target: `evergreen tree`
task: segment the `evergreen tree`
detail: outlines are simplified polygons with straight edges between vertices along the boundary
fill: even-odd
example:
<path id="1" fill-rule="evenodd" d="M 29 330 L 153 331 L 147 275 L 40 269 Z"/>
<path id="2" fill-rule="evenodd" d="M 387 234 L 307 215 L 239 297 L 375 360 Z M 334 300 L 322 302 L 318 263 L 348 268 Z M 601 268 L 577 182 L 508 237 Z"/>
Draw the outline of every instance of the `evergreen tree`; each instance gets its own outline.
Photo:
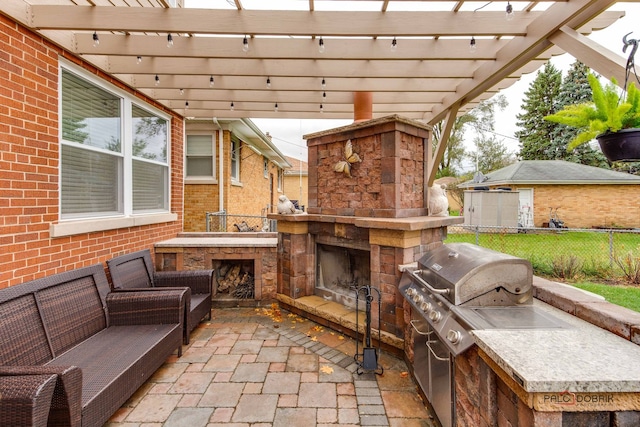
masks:
<path id="1" fill-rule="evenodd" d="M 567 150 L 567 145 L 577 134 L 580 130 L 561 124 L 555 124 L 551 137 L 547 158 L 552 159 L 557 159 L 599 167 L 608 168 L 608 162 L 600 150 L 594 149 L 590 144 L 584 144 L 569 152 Z M 589 71 L 588 67 L 579 61 L 575 61 L 571 66 L 566 77 L 563 80 L 554 110 L 554 112 L 562 109 L 567 105 L 573 105 L 591 102 L 592 96 L 592 92 L 588 82 L 587 75 Z"/>
<path id="2" fill-rule="evenodd" d="M 514 133 L 520 144 L 519 157 L 524 160 L 538 160 L 553 159 L 553 150 L 551 146 L 552 135 L 556 125 L 543 119 L 547 115 L 554 113 L 562 81 L 561 72 L 552 64 L 547 62 L 542 71 L 539 71 L 535 79 L 526 92 L 521 109 L 525 111 L 516 116 L 518 127 L 522 129 Z"/>

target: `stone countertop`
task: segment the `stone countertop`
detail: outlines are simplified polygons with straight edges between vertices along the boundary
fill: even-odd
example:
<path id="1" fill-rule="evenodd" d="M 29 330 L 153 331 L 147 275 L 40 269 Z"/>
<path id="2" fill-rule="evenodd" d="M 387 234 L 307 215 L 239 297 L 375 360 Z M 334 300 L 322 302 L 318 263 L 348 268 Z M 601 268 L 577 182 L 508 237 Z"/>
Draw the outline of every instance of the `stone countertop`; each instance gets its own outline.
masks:
<path id="1" fill-rule="evenodd" d="M 278 239 L 275 237 L 234 237 L 231 236 L 227 237 L 179 237 L 170 239 L 155 243 L 155 247 L 241 247 L 277 247 Z"/>
<path id="2" fill-rule="evenodd" d="M 524 389 L 530 393 L 553 392 L 628 392 L 635 393 L 640 392 L 640 346 L 542 302 L 535 300 L 536 306 L 571 326 L 561 329 L 509 330 L 505 329 L 479 330 L 472 331 L 479 348 Z"/>

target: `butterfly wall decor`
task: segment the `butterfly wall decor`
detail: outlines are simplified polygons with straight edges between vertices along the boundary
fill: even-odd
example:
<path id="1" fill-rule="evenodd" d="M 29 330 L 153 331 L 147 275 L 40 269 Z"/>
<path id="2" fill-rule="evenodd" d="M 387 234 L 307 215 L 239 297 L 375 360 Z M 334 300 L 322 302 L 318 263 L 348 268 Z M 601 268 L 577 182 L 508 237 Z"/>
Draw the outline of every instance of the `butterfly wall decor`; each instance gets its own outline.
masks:
<path id="1" fill-rule="evenodd" d="M 334 170 L 339 173 L 344 173 L 349 177 L 351 177 L 351 165 L 354 163 L 360 162 L 362 161 L 358 154 L 354 152 L 351 140 L 350 139 L 345 143 L 344 152 L 344 159 L 336 163 L 334 167 Z"/>

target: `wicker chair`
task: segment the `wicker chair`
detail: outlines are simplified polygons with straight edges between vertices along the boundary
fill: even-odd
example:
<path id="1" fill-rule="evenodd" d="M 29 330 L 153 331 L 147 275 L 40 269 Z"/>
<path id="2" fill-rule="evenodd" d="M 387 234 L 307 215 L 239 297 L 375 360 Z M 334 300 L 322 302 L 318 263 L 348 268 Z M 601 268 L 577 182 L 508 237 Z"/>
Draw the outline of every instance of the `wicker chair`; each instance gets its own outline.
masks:
<path id="1" fill-rule="evenodd" d="M 149 250 L 143 250 L 117 257 L 107 261 L 108 266 L 114 290 L 187 287 L 191 289 L 191 298 L 188 306 L 184 311 L 189 314 L 185 318 L 184 343 L 189 344 L 189 335 L 204 317 L 211 319 L 213 270 L 199 270 L 165 271 L 155 272 Z"/>

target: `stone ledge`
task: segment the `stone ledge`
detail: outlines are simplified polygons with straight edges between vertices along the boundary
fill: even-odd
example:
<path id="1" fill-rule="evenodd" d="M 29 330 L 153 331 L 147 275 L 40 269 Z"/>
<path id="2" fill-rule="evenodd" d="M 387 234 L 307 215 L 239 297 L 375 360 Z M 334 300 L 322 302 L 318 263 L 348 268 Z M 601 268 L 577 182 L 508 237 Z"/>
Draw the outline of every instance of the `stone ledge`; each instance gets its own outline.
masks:
<path id="1" fill-rule="evenodd" d="M 318 296 L 307 296 L 294 299 L 283 294 L 277 294 L 276 298 L 281 303 L 285 305 L 296 309 L 303 313 L 307 313 L 336 325 L 338 325 L 355 333 L 356 329 L 356 310 L 344 306 L 335 302 L 327 301 Z M 404 353 L 404 340 L 394 335 L 381 330 L 380 335 L 381 342 Z M 360 336 L 364 335 L 365 312 L 358 312 L 358 324 L 357 331 Z M 372 339 L 378 340 L 378 330 L 372 328 Z"/>
<path id="2" fill-rule="evenodd" d="M 554 307 L 571 314 L 585 321 L 640 345 L 640 313 L 608 302 L 601 296 L 566 285 L 534 276 L 534 297 Z"/>

